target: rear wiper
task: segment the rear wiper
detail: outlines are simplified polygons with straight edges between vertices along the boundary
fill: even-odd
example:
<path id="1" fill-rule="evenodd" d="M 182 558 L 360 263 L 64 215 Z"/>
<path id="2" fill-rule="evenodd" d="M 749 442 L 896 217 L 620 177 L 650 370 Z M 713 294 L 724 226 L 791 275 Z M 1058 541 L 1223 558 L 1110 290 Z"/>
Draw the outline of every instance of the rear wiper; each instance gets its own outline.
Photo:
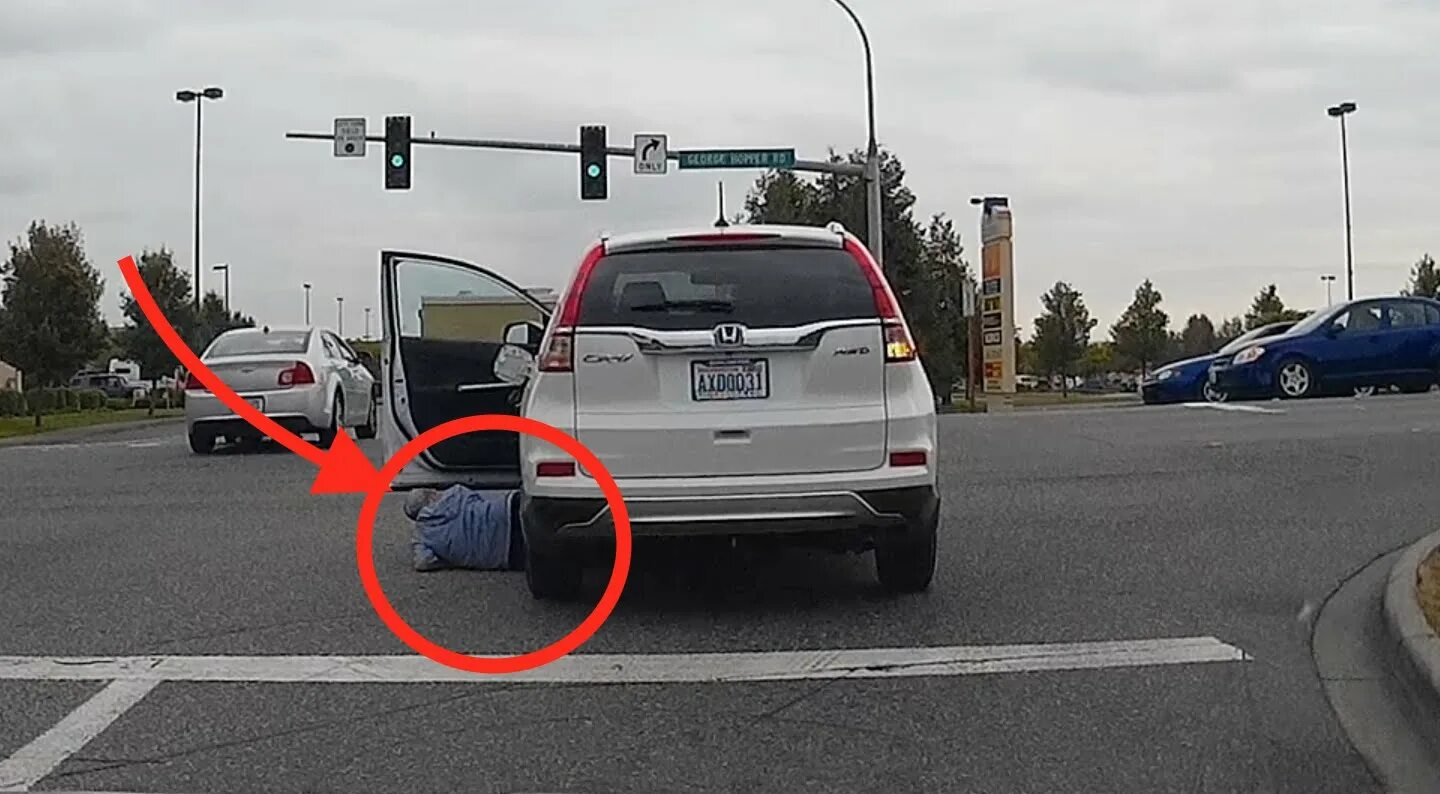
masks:
<path id="1" fill-rule="evenodd" d="M 677 310 L 693 310 L 726 313 L 734 312 L 734 302 L 719 300 L 684 300 L 682 301 L 671 301 L 634 305 L 627 307 L 630 311 L 643 312 L 657 312 Z"/>

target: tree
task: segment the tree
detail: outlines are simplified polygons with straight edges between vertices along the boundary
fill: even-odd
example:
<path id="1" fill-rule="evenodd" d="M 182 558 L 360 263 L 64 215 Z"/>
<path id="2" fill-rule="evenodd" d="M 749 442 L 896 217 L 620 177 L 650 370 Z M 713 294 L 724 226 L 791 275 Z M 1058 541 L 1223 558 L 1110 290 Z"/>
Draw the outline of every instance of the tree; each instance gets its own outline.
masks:
<path id="1" fill-rule="evenodd" d="M 161 312 L 193 349 L 197 349 L 196 314 L 192 302 L 189 276 L 173 262 L 173 253 L 162 246 L 158 251 L 144 250 L 137 261 L 137 270 Z M 139 364 L 143 378 L 148 378 L 154 388 L 160 378 L 177 370 L 178 361 L 151 325 L 132 294 L 124 293 L 121 300 L 121 309 L 128 322 L 121 335 L 121 344 L 128 358 Z M 149 412 L 153 414 L 155 401 L 149 400 Z"/>
<path id="2" fill-rule="evenodd" d="M 1103 376 L 1112 371 L 1115 365 L 1113 344 L 1106 341 L 1090 342 L 1080 363 L 1080 374 L 1089 377 Z"/>
<path id="3" fill-rule="evenodd" d="M 193 340 L 193 351 L 200 353 L 223 332 L 236 328 L 253 327 L 257 324 L 254 319 L 237 311 L 227 312 L 222 298 L 215 291 L 208 291 L 202 299 L 198 315 L 195 320 L 193 332 L 186 337 Z"/>
<path id="4" fill-rule="evenodd" d="M 963 371 L 964 327 L 960 309 L 960 285 L 966 270 L 960 238 L 951 221 L 937 214 L 924 228 L 911 216 L 915 197 L 904 184 L 905 170 L 893 153 L 881 152 L 881 163 L 883 260 L 886 274 L 910 325 L 936 395 L 948 401 L 957 375 Z M 745 221 L 751 223 L 782 223 L 820 226 L 836 220 L 864 242 L 868 237 L 865 181 L 859 176 L 825 174 L 811 182 L 791 172 L 769 172 L 759 177 L 745 200 Z M 865 154 L 857 149 L 844 156 L 831 152 L 829 161 L 863 164 Z"/>
<path id="5" fill-rule="evenodd" d="M 1132 302 L 1110 330 L 1116 352 L 1122 358 L 1138 366 L 1143 374 L 1166 353 L 1170 342 L 1168 331 L 1169 316 L 1159 308 L 1163 296 L 1148 279 L 1137 288 Z"/>
<path id="6" fill-rule="evenodd" d="M 1279 296 L 1276 285 L 1272 284 L 1262 289 L 1253 301 L 1250 309 L 1245 316 L 1245 330 L 1249 331 L 1272 323 L 1286 321 L 1299 321 L 1309 312 L 1287 309 L 1283 301 Z"/>
<path id="7" fill-rule="evenodd" d="M 25 237 L 9 245 L 9 259 L 0 266 L 3 289 L 0 300 L 0 357 L 23 371 L 27 383 L 43 387 L 61 383 L 100 351 L 107 333 L 98 308 L 104 285 L 98 271 L 90 264 L 83 249 L 83 237 L 77 225 L 52 226 L 40 221 L 32 222 Z M 42 425 L 42 407 L 37 400 L 34 412 L 36 426 Z"/>
<path id="8" fill-rule="evenodd" d="M 1412 270 L 1409 286 L 1401 294 L 1435 298 L 1440 297 L 1440 270 L 1437 270 L 1435 261 L 1427 252 L 1417 261 Z"/>
<path id="9" fill-rule="evenodd" d="M 1091 318 L 1081 295 L 1068 284 L 1060 280 L 1042 297 L 1043 313 L 1035 319 L 1034 347 L 1037 366 L 1047 377 L 1059 374 L 1062 378 L 1062 393 L 1068 396 L 1069 377 L 1076 372 L 1078 364 L 1088 348 L 1090 335 L 1097 321 Z"/>
<path id="10" fill-rule="evenodd" d="M 1211 320 L 1203 314 L 1189 316 L 1181 336 L 1181 343 L 1182 355 L 1189 357 L 1204 355 L 1212 352 L 1218 347 L 1215 329 Z"/>
<path id="11" fill-rule="evenodd" d="M 1223 321 L 1217 335 L 1217 343 L 1221 346 L 1227 344 L 1245 333 L 1244 322 L 1238 317 L 1231 317 Z"/>

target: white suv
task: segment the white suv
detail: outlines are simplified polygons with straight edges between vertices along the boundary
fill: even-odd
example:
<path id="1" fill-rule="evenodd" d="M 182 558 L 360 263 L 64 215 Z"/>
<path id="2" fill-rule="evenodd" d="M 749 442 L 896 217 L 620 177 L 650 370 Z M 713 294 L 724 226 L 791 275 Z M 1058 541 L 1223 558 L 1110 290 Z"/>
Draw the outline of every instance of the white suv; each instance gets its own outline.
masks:
<path id="1" fill-rule="evenodd" d="M 381 427 L 389 453 L 429 425 L 473 413 L 516 412 L 515 388 L 483 368 L 507 341 L 536 353 L 535 369 L 517 403 L 522 415 L 552 424 L 580 440 L 603 461 L 624 494 L 635 537 L 781 535 L 797 540 L 835 541 L 852 550 L 875 549 L 878 577 L 891 591 L 924 591 L 934 575 L 939 510 L 934 399 L 909 330 L 881 270 L 859 241 L 838 227 L 736 226 L 608 238 L 586 254 L 554 312 L 511 283 L 472 266 L 469 277 L 508 291 L 509 309 L 497 294 L 485 318 L 449 322 L 430 340 L 423 329 L 427 310 L 433 325 L 446 287 L 435 266 L 458 273 L 462 263 L 410 254 L 385 254 L 385 381 L 393 387 Z M 537 598 L 574 598 L 588 553 L 614 536 L 607 506 L 595 481 L 564 452 L 535 438 L 475 433 L 440 445 L 402 472 L 396 487 L 461 481 L 489 488 L 521 485 L 527 580 Z M 461 384 L 454 375 L 463 357 L 469 373 Z M 405 295 L 407 280 L 427 296 Z M 483 300 L 472 284 L 472 306 Z"/>

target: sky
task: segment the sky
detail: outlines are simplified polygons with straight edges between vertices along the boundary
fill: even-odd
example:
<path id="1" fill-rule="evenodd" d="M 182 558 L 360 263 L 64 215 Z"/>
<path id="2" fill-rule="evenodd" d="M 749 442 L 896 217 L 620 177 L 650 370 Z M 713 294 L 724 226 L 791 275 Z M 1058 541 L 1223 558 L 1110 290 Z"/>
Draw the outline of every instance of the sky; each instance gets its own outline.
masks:
<path id="1" fill-rule="evenodd" d="M 634 133 L 666 132 L 672 148 L 794 147 L 801 159 L 865 145 L 864 57 L 855 28 L 833 0 L 671 0 L 548 0 L 542 3 L 448 0 L 0 0 L 0 142 L 0 236 L 15 241 L 33 219 L 80 224 L 91 260 L 108 281 L 103 311 L 119 323 L 119 257 L 164 245 L 189 269 L 193 262 L 194 106 L 175 101 L 177 89 L 221 86 L 226 97 L 204 105 L 202 257 L 206 289 L 221 287 L 211 264 L 229 263 L 233 305 L 266 323 L 303 320 L 303 282 L 311 282 L 316 322 L 338 325 L 336 297 L 344 297 L 346 335 L 363 333 L 364 308 L 377 306 L 380 249 L 440 254 L 480 264 L 527 286 L 560 287 L 596 234 L 712 223 L 720 178 L 733 213 L 758 172 L 671 171 L 667 176 L 634 176 L 628 163 L 611 160 L 609 201 L 581 202 L 575 155 L 416 147 L 411 191 L 384 191 L 381 146 L 364 158 L 334 159 L 329 142 L 286 140 L 287 131 L 329 132 L 336 116 L 365 116 L 377 135 L 387 114 L 411 114 L 416 135 L 575 143 L 580 124 L 607 124 L 611 145 L 625 146 Z M 1395 293 L 1422 252 L 1440 253 L 1440 57 L 1440 5 L 1428 0 L 1105 0 L 850 0 L 874 46 L 878 136 L 905 164 L 919 219 L 940 212 L 957 219 L 971 262 L 979 261 L 973 194 L 1008 194 L 1014 214 L 1016 315 L 1028 338 L 1042 291 L 1061 279 L 1082 291 L 1103 336 L 1144 278 L 1154 280 L 1176 327 L 1191 313 L 1238 316 L 1262 287 L 1274 282 L 1287 303 L 1307 308 L 1325 303 L 1322 274 L 1337 274 L 1336 299 L 1343 297 L 1345 257 L 1339 129 L 1325 107 L 1347 99 L 1359 105 L 1349 124 L 1357 296 Z"/>

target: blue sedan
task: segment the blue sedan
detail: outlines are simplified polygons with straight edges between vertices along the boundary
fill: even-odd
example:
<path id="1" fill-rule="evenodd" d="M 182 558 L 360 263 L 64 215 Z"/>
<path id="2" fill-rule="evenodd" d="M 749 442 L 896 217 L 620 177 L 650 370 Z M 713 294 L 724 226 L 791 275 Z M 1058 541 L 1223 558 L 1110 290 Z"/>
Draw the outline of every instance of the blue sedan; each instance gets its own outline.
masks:
<path id="1" fill-rule="evenodd" d="M 1152 404 L 1197 401 L 1222 402 L 1228 399 L 1228 394 L 1214 386 L 1209 380 L 1209 372 L 1216 362 L 1226 362 L 1237 352 L 1256 340 L 1279 335 L 1290 329 L 1296 323 L 1289 321 L 1270 324 L 1253 329 L 1225 345 L 1212 354 L 1174 362 L 1158 368 L 1140 382 L 1139 387 L 1143 402 Z"/>
<path id="2" fill-rule="evenodd" d="M 1236 396 L 1299 398 L 1396 385 L 1402 392 L 1425 392 L 1440 379 L 1440 301 L 1424 298 L 1398 297 L 1350 301 L 1312 314 L 1283 335 L 1251 343 L 1225 362 L 1211 367 L 1211 387 Z"/>

